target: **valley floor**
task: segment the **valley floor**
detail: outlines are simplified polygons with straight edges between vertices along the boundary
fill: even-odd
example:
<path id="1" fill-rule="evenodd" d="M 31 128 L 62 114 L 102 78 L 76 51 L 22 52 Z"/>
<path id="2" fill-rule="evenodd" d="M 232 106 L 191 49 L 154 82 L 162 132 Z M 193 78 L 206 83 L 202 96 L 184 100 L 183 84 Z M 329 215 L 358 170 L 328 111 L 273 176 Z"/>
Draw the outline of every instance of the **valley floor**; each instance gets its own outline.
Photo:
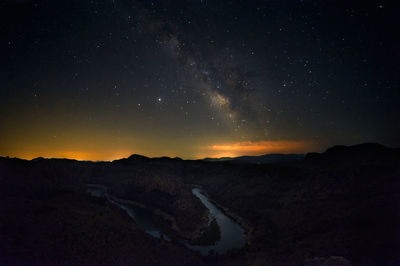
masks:
<path id="1" fill-rule="evenodd" d="M 153 159 L 134 157 L 110 163 L 77 162 L 72 160 L 44 159 L 29 161 L 0 157 L 0 265 L 400 265 L 400 159 L 398 150 L 359 152 L 354 148 L 349 150 L 329 150 L 323 154 L 312 154 L 300 161 L 269 164 L 230 162 L 185 161 L 165 158 Z M 126 213 L 103 198 L 95 198 L 88 194 L 86 184 L 100 184 L 108 187 L 111 193 L 117 197 L 142 204 L 153 210 L 161 210 L 166 214 L 157 223 L 172 235 L 190 240 L 208 212 L 201 202 L 190 191 L 195 186 L 201 186 L 210 199 L 246 229 L 247 243 L 243 249 L 235 250 L 219 256 L 202 256 L 176 241 L 167 241 L 150 236 L 131 219 Z"/>

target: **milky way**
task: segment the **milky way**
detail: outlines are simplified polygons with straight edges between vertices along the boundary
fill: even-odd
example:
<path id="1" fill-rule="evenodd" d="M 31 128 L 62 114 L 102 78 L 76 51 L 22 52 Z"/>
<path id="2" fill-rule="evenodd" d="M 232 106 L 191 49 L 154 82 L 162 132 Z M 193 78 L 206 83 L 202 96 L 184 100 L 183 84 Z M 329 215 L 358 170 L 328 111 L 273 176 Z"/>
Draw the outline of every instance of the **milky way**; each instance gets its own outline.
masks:
<path id="1" fill-rule="evenodd" d="M 353 3 L 346 1 L 260 1 L 171 1 L 106 0 L 78 1 L 11 1 L 0 3 L 1 40 L 0 85 L 0 154 L 28 158 L 39 156 L 87 159 L 112 159 L 138 153 L 150 156 L 180 156 L 186 158 L 197 158 L 205 156 L 230 156 L 276 152 L 298 152 L 321 151 L 332 145 L 378 142 L 391 146 L 400 146 L 399 96 L 399 36 L 396 31 L 398 9 L 388 1 Z"/>

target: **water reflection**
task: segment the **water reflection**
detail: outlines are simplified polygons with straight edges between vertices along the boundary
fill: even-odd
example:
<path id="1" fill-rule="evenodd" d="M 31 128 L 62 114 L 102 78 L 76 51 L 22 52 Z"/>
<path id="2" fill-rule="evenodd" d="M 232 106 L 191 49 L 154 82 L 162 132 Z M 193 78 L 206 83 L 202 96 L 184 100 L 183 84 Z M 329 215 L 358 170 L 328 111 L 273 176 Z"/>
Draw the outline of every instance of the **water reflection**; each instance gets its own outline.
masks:
<path id="1" fill-rule="evenodd" d="M 222 254 L 226 253 L 230 249 L 240 248 L 244 247 L 245 243 L 244 229 L 236 222 L 232 219 L 227 216 L 216 206 L 211 202 L 210 202 L 206 196 L 202 194 L 200 188 L 194 188 L 192 191 L 193 194 L 198 197 L 203 204 L 208 208 L 209 212 L 209 221 L 215 219 L 220 229 L 221 234 L 221 238 L 215 245 L 203 246 L 196 246 L 188 244 L 186 245 L 191 249 L 200 251 L 204 255 L 208 255 L 212 253 L 218 254 Z"/>
<path id="2" fill-rule="evenodd" d="M 209 211 L 209 226 L 212 220 L 215 220 L 219 228 L 220 234 L 220 239 L 213 245 L 192 245 L 185 241 L 179 241 L 187 247 L 193 250 L 199 251 L 202 255 L 206 256 L 212 254 L 225 254 L 228 250 L 237 248 L 238 249 L 244 247 L 245 243 L 244 229 L 236 222 L 227 216 L 203 194 L 202 194 L 200 189 L 194 188 L 191 192 L 197 197 L 198 197 L 203 204 Z M 154 224 L 152 215 L 152 211 L 146 208 L 142 208 L 135 205 L 124 202 L 117 201 L 108 195 L 105 187 L 95 186 L 88 186 L 88 191 L 92 196 L 105 198 L 122 209 L 143 229 L 149 234 L 157 238 L 162 238 L 170 241 L 170 239 L 163 234 L 161 232 Z"/>
<path id="3" fill-rule="evenodd" d="M 145 230 L 149 234 L 153 236 L 153 237 L 160 238 L 162 234 L 158 228 L 153 224 L 152 213 L 150 209 L 142 208 L 132 204 L 119 202 L 111 198 L 107 193 L 105 188 L 101 187 L 89 187 L 89 191 L 92 196 L 99 197 L 104 197 L 112 203 L 116 205 L 125 211 L 136 223 L 140 227 Z M 163 236 L 163 238 L 167 239 L 167 237 Z"/>

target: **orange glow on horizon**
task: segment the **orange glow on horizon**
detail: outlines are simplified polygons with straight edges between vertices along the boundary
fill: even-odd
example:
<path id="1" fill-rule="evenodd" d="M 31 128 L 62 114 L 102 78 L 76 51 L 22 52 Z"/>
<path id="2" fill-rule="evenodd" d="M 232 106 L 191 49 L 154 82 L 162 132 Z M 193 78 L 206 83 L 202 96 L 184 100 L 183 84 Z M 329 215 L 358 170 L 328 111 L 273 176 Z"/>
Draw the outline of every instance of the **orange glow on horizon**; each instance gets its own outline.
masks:
<path id="1" fill-rule="evenodd" d="M 231 143 L 216 144 L 203 148 L 204 151 L 202 155 L 197 156 L 202 158 L 207 157 L 216 158 L 225 157 L 235 157 L 247 155 L 253 156 L 266 154 L 277 153 L 303 153 L 308 151 L 313 144 L 309 141 L 299 141 L 279 140 L 274 141 L 256 141 L 258 142 L 247 141 Z"/>
<path id="2" fill-rule="evenodd" d="M 204 145 L 194 149 L 192 152 L 186 152 L 176 149 L 176 147 L 168 147 L 160 146 L 149 149 L 125 149 L 109 147 L 81 147 L 83 149 L 67 149 L 63 148 L 59 149 L 44 148 L 34 149 L 30 148 L 24 151 L 17 152 L 13 151 L 6 153 L 0 154 L 2 156 L 16 157 L 29 160 L 40 157 L 47 158 L 58 158 L 73 159 L 81 161 L 112 161 L 117 159 L 126 158 L 133 154 L 138 154 L 150 157 L 159 157 L 163 156 L 174 157 L 180 157 L 184 159 L 202 159 L 208 157 L 212 158 L 245 156 L 246 155 L 253 156 L 274 153 L 304 153 L 310 151 L 314 145 L 309 141 L 299 141 L 278 140 L 274 141 L 248 141 L 225 143 L 221 143 L 210 145 Z"/>
<path id="3" fill-rule="evenodd" d="M 79 151 L 59 150 L 61 151 L 43 152 L 27 152 L 16 154 L 12 154 L 6 155 L 10 157 L 15 157 L 29 160 L 34 159 L 39 157 L 48 158 L 70 159 L 74 159 L 80 161 L 110 161 L 114 160 L 128 157 L 135 152 L 128 151 L 104 152 L 91 152 Z"/>

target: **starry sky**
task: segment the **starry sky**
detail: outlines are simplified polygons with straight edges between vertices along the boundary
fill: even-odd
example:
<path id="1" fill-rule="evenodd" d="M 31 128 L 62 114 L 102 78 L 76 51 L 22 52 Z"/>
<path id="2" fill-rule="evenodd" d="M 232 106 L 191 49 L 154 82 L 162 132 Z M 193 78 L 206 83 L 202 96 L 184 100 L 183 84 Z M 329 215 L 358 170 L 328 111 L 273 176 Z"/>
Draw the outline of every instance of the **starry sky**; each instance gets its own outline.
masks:
<path id="1" fill-rule="evenodd" d="M 161 0 L 7 0 L 0 3 L 0 155 L 31 159 L 39 156 L 70 158 L 82 160 L 111 160 L 135 153 L 150 156 L 177 156 L 188 159 L 212 157 L 320 151 L 337 144 L 350 145 L 365 142 L 377 142 L 390 146 L 400 146 L 399 35 L 398 23 L 400 10 L 395 1 L 269 0 L 226 1 L 216 0 Z"/>

